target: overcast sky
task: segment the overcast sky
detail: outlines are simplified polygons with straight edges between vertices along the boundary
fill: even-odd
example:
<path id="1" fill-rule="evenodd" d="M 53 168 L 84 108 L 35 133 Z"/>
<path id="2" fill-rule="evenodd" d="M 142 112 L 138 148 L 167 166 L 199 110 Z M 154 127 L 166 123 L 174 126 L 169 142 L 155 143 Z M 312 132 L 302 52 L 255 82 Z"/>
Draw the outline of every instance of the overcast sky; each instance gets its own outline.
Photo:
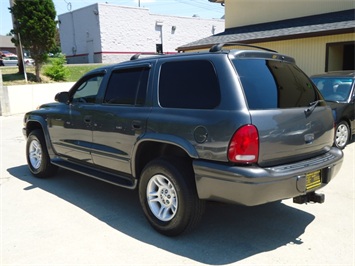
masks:
<path id="1" fill-rule="evenodd" d="M 207 0 L 134 0 L 64 0 L 53 0 L 56 9 L 57 15 L 69 12 L 98 2 L 121 5 L 124 6 L 130 6 L 139 7 L 137 6 L 148 8 L 150 13 L 157 14 L 192 17 L 193 15 L 197 15 L 202 18 L 221 18 L 224 14 L 224 8 L 219 4 L 211 3 Z M 1 5 L 0 8 L 0 35 L 6 35 L 12 28 L 12 19 L 8 9 L 10 5 L 10 0 L 0 0 Z"/>

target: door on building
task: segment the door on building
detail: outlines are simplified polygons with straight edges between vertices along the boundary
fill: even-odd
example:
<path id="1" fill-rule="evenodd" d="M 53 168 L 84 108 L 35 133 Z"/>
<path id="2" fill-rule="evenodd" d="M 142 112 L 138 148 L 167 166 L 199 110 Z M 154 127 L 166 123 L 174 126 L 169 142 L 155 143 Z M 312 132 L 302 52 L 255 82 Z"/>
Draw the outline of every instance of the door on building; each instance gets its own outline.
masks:
<path id="1" fill-rule="evenodd" d="M 327 72 L 331 71 L 346 70 L 354 70 L 355 68 L 355 41 L 351 41 L 353 42 L 330 43 L 327 44 L 326 49 L 326 67 L 325 71 Z"/>
<path id="2" fill-rule="evenodd" d="M 88 42 L 87 40 L 87 45 L 88 59 L 88 63 L 94 63 L 94 49 L 93 40 L 89 40 Z"/>

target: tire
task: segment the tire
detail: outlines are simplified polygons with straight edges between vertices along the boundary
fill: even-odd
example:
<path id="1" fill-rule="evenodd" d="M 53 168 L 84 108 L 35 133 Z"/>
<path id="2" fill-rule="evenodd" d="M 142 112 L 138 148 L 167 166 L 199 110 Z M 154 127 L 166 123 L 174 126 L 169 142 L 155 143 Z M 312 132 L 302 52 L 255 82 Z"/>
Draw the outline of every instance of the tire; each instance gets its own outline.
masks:
<path id="1" fill-rule="evenodd" d="M 344 149 L 347 144 L 349 140 L 350 132 L 348 124 L 344 121 L 341 121 L 336 127 L 334 142 L 334 146 L 338 147 L 340 149 Z"/>
<path id="2" fill-rule="evenodd" d="M 38 129 L 31 131 L 28 137 L 26 145 L 26 154 L 27 162 L 29 169 L 34 176 L 42 178 L 49 177 L 55 174 L 58 168 L 58 167 L 51 164 L 46 145 L 44 137 L 42 131 Z"/>
<path id="3" fill-rule="evenodd" d="M 205 202 L 198 198 L 195 183 L 192 167 L 187 163 L 182 163 L 182 161 L 172 160 L 168 160 L 163 158 L 152 161 L 143 169 L 139 185 L 139 194 L 140 202 L 147 220 L 155 230 L 164 235 L 171 236 L 176 236 L 189 231 L 195 227 L 199 222 L 204 211 L 205 206 Z"/>

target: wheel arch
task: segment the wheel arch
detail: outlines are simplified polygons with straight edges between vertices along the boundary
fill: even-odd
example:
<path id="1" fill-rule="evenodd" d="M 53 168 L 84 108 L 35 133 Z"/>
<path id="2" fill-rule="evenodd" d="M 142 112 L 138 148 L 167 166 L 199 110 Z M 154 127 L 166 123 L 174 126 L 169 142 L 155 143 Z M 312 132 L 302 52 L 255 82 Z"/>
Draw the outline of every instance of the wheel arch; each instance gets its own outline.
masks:
<path id="1" fill-rule="evenodd" d="M 336 127 L 338 127 L 339 124 L 345 122 L 347 124 L 349 131 L 349 137 L 351 137 L 351 136 L 354 132 L 352 130 L 351 126 L 351 122 L 349 118 L 345 116 L 343 117 L 341 117 L 338 121 L 340 122 L 336 123 Z"/>
<path id="2" fill-rule="evenodd" d="M 198 158 L 198 154 L 196 150 L 191 143 L 183 139 L 176 136 L 166 135 L 147 134 L 147 135 L 140 139 L 135 146 L 132 155 L 132 173 L 135 178 L 139 179 L 141 172 L 146 164 L 150 161 L 159 157 L 178 157 L 185 160 L 190 160 L 192 166 L 192 160 Z"/>
<path id="3" fill-rule="evenodd" d="M 355 132 L 353 130 L 351 121 L 349 117 L 343 119 L 346 121 L 346 122 L 349 128 L 349 134 L 350 132 L 349 136 L 350 140 L 352 136 Z"/>
<path id="4" fill-rule="evenodd" d="M 53 150 L 49 135 L 48 129 L 47 128 L 47 124 L 44 118 L 40 116 L 31 116 L 27 118 L 27 119 L 25 127 L 26 137 L 28 137 L 31 132 L 38 129 L 42 131 L 44 136 L 48 153 L 51 159 L 55 154 L 54 150 Z"/>

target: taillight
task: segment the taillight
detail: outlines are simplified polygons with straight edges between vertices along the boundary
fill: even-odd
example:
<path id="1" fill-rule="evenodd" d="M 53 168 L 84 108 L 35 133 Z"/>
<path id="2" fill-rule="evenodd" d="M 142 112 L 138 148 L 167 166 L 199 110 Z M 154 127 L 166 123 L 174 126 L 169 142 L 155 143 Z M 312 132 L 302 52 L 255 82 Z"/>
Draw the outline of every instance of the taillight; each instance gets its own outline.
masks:
<path id="1" fill-rule="evenodd" d="M 232 162 L 248 164 L 254 163 L 258 161 L 259 151 L 259 137 L 257 129 L 254 125 L 244 125 L 237 130 L 234 134 L 230 142 L 228 150 L 228 159 Z"/>

